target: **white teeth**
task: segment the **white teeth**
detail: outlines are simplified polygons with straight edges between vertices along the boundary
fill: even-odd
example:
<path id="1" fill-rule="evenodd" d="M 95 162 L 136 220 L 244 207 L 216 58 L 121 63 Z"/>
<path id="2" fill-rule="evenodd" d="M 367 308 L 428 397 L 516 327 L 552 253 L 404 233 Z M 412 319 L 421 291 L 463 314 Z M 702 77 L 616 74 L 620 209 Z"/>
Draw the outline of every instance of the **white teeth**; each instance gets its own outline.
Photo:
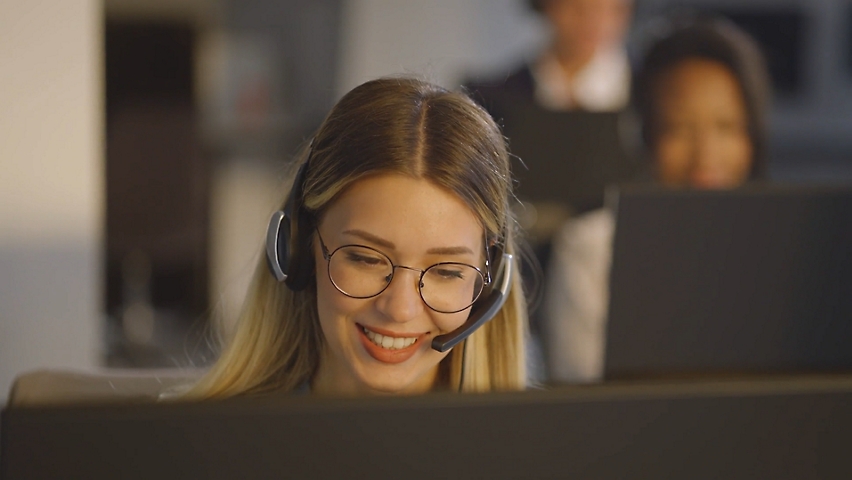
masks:
<path id="1" fill-rule="evenodd" d="M 362 329 L 368 338 L 375 344 L 385 349 L 394 350 L 405 348 L 410 346 L 416 342 L 417 338 L 415 337 L 394 337 L 382 335 L 371 331 L 364 327 Z"/>

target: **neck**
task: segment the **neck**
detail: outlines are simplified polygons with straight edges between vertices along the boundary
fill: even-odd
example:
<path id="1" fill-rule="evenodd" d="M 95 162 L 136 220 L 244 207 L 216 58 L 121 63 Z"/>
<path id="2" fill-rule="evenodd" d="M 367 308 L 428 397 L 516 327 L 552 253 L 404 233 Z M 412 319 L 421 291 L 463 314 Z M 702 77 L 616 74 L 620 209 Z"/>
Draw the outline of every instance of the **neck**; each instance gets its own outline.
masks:
<path id="1" fill-rule="evenodd" d="M 415 395 L 427 393 L 433 390 L 436 384 L 438 376 L 438 366 L 408 384 L 396 387 L 391 371 L 385 378 L 386 382 L 367 382 L 360 378 L 358 374 L 347 368 L 339 368 L 340 363 L 331 361 L 327 358 L 328 352 L 322 355 L 319 367 L 311 383 L 311 393 L 321 396 L 350 397 L 399 395 Z M 388 385 L 390 388 L 381 388 Z"/>
<path id="2" fill-rule="evenodd" d="M 568 78 L 572 78 L 585 67 L 594 58 L 594 52 L 579 52 L 575 50 L 556 42 L 551 49 L 553 55 L 565 76 Z"/>

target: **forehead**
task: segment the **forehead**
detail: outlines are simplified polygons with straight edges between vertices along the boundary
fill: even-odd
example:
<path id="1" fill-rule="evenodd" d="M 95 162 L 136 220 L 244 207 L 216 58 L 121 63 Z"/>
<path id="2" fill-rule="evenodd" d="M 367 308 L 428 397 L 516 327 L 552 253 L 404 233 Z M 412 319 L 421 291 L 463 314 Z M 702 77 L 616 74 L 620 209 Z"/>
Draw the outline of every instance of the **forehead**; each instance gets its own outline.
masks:
<path id="1" fill-rule="evenodd" d="M 711 60 L 699 59 L 689 59 L 681 62 L 663 72 L 655 86 L 653 111 L 657 116 L 656 120 L 665 122 L 688 118 L 715 121 L 723 117 L 727 120 L 733 120 L 747 123 L 749 115 L 746 106 L 744 93 L 734 73 L 723 63 Z"/>
<path id="2" fill-rule="evenodd" d="M 340 232 L 350 229 L 364 230 L 398 245 L 409 244 L 426 248 L 445 246 L 468 246 L 473 249 L 481 243 L 484 233 L 480 219 L 458 195 L 425 179 L 398 174 L 383 174 L 360 179 L 345 189 L 326 211 L 320 224 L 329 230 Z"/>
<path id="3" fill-rule="evenodd" d="M 678 96 L 683 97 L 689 96 L 706 98 L 712 94 L 725 94 L 740 97 L 742 92 L 737 78 L 728 66 L 718 61 L 701 58 L 687 58 L 669 67 L 660 74 L 656 87 L 657 93 L 664 99 Z"/>
<path id="4" fill-rule="evenodd" d="M 616 7 L 626 7 L 632 5 L 632 0 L 546 0 L 540 3 L 544 6 L 577 7 L 585 9 L 600 9 Z"/>

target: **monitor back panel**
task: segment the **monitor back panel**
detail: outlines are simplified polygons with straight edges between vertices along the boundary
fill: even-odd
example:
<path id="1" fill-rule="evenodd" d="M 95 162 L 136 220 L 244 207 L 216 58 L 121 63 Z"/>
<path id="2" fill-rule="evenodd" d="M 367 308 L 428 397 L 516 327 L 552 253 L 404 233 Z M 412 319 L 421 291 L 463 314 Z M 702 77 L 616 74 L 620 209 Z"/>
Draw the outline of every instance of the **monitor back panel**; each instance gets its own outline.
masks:
<path id="1" fill-rule="evenodd" d="M 848 458 L 848 440 L 852 425 L 852 379 L 838 379 L 716 383 L 673 385 L 616 385 L 510 394 L 458 395 L 330 401 L 309 398 L 257 399 L 192 404 L 22 409 L 4 411 L 0 476 L 4 480 L 44 478 L 133 479 L 401 478 L 406 479 L 627 478 L 754 479 L 847 478 L 852 471 Z"/>
<path id="2" fill-rule="evenodd" d="M 852 190 L 843 188 L 755 187 L 748 189 L 722 192 L 666 191 L 644 188 L 623 191 L 617 200 L 617 221 L 610 285 L 611 292 L 605 366 L 607 379 L 669 374 L 852 370 Z"/>
<path id="3" fill-rule="evenodd" d="M 632 180 L 640 173 L 641 167 L 633 143 L 635 124 L 630 116 L 623 112 L 552 111 L 530 102 L 511 97 L 494 97 L 491 105 L 508 141 L 510 152 L 521 160 L 513 163 L 513 176 L 517 183 L 516 194 L 523 201 L 560 203 L 581 211 L 602 206 L 605 187 L 611 184 Z"/>

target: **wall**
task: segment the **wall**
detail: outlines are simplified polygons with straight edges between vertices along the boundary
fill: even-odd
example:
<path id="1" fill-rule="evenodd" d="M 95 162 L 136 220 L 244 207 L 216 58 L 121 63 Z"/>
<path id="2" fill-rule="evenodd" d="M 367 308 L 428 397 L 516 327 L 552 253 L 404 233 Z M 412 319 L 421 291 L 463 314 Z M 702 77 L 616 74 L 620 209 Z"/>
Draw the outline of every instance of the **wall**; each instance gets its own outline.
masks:
<path id="1" fill-rule="evenodd" d="M 98 0 L 5 0 L 0 3 L 0 404 L 4 403 L 12 380 L 21 371 L 42 367 L 87 368 L 99 364 L 102 291 L 101 267 L 103 218 L 102 5 Z"/>
<path id="2" fill-rule="evenodd" d="M 349 0 L 344 3 L 341 42 L 341 68 L 337 94 L 341 95 L 360 83 L 380 76 L 404 73 L 419 75 L 450 88 L 454 87 L 468 76 L 494 70 L 500 66 L 522 61 L 524 56 L 536 51 L 546 34 L 541 20 L 526 7 L 524 0 L 434 0 L 427 2 L 412 0 Z"/>

